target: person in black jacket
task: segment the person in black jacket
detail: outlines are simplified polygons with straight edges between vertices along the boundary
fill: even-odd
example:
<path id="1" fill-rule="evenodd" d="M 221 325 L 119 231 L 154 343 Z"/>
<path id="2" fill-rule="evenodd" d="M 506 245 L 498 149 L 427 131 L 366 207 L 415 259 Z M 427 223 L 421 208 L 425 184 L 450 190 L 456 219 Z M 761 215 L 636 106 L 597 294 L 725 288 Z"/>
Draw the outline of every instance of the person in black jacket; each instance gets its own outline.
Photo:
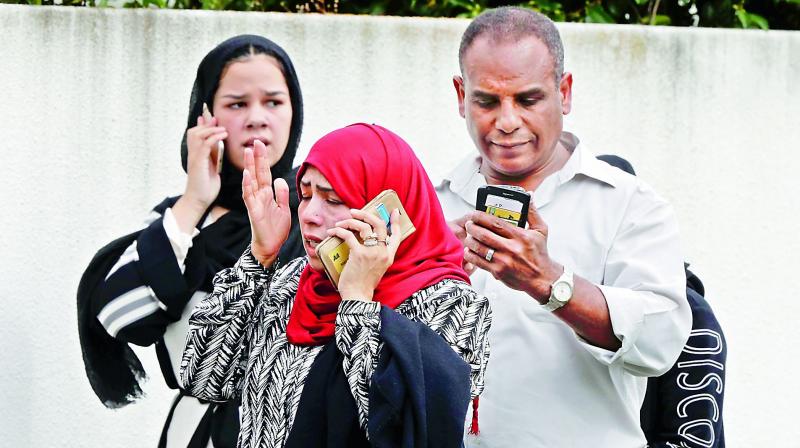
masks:
<path id="1" fill-rule="evenodd" d="M 642 428 L 651 448 L 725 448 L 722 413 L 727 347 L 723 331 L 710 306 L 704 298 L 705 290 L 699 278 L 689 270 L 687 264 L 685 269 L 687 278 L 687 298 L 692 311 L 693 323 L 689 338 L 677 361 L 670 370 L 661 376 L 650 378 L 640 415 Z M 635 171 L 629 162 L 617 156 L 603 155 L 598 158 L 633 175 Z"/>
<path id="2" fill-rule="evenodd" d="M 188 318 L 195 304 L 211 292 L 214 273 L 232 266 L 250 242 L 251 231 L 241 189 L 245 148 L 252 148 L 257 140 L 267 148 L 264 156 L 274 178 L 286 178 L 293 187 L 297 170 L 292 168 L 303 122 L 302 96 L 293 64 L 281 47 L 260 36 L 242 35 L 226 40 L 208 53 L 199 65 L 191 96 L 187 126 L 181 146 L 181 159 L 188 178 L 182 195 L 165 199 L 153 209 L 140 230 L 112 242 L 97 253 L 84 274 L 78 289 L 78 323 L 86 374 L 95 393 L 104 405 L 110 408 L 125 406 L 141 396 L 140 382 L 144 377 L 143 367 L 128 345 L 155 346 L 162 374 L 168 386 L 178 390 L 163 427 L 159 446 L 206 447 L 210 443 L 219 447 L 235 446 L 239 428 L 238 405 L 236 401 L 214 404 L 195 398 L 182 389 L 176 378 L 188 328 Z M 297 193 L 290 194 L 291 231 L 278 256 L 285 262 L 304 254 L 297 223 Z"/>
<path id="3" fill-rule="evenodd" d="M 693 313 L 693 324 L 689 339 L 675 365 L 664 375 L 649 379 L 647 390 L 641 412 L 641 424 L 651 448 L 725 448 L 725 443 L 722 413 L 724 394 L 727 345 L 722 329 L 709 304 L 704 298 L 704 288 L 699 278 L 689 270 L 687 265 L 687 297 Z"/>

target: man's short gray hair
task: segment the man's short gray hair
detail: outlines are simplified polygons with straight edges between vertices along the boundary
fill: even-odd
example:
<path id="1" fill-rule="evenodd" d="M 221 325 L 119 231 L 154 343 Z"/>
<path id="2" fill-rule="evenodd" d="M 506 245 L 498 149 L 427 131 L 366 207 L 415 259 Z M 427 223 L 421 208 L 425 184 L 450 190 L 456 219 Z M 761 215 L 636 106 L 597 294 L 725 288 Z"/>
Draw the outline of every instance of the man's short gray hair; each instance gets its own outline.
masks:
<path id="1" fill-rule="evenodd" d="M 485 35 L 494 42 L 521 40 L 526 37 L 535 37 L 545 44 L 554 62 L 554 80 L 558 86 L 564 70 L 564 50 L 560 35 L 554 23 L 546 16 L 533 10 L 517 7 L 499 7 L 499 8 L 487 10 L 475 18 L 466 29 L 462 37 L 459 50 L 459 66 L 462 73 L 464 73 L 463 60 L 468 49 L 477 38 Z"/>

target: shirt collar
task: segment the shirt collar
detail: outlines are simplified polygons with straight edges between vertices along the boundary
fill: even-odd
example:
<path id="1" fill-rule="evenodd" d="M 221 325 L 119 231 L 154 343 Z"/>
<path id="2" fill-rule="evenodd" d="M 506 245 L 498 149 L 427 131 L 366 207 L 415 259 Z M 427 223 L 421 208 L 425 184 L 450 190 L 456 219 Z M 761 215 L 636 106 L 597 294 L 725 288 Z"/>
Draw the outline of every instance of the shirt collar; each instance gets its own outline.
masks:
<path id="1" fill-rule="evenodd" d="M 444 184 L 449 184 L 449 189 L 469 203 L 474 205 L 476 198 L 477 189 L 486 184 L 486 180 L 479 172 L 481 161 L 481 155 L 473 153 L 461 161 L 444 179 Z"/>
<path id="2" fill-rule="evenodd" d="M 537 189 L 535 196 L 535 206 L 540 207 L 549 202 L 558 187 L 568 182 L 578 175 L 604 183 L 616 188 L 617 183 L 616 168 L 596 158 L 595 154 L 581 144 L 577 136 L 568 132 L 562 132 L 561 142 L 572 154 L 565 165 L 558 171 L 549 176 L 544 181 Z M 487 184 L 486 180 L 480 172 L 481 155 L 473 153 L 464 159 L 449 173 L 443 178 L 443 186 L 449 184 L 449 189 L 470 204 L 474 205 L 478 188 Z"/>
<path id="3" fill-rule="evenodd" d="M 615 172 L 616 168 L 596 158 L 596 155 L 584 145 L 580 143 L 578 137 L 571 133 L 567 132 L 563 132 L 561 138 L 561 142 L 572 154 L 563 168 L 549 177 L 558 178 L 558 185 L 564 184 L 578 175 L 582 175 L 591 179 L 605 183 L 612 187 L 616 187 L 618 180 Z"/>

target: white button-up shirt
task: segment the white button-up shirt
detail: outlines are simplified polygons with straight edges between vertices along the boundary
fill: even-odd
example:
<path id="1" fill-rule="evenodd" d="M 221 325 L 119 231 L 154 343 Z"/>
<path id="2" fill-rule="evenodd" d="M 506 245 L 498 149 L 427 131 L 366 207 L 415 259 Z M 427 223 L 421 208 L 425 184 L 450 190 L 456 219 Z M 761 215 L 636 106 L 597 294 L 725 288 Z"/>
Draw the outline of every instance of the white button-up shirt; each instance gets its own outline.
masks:
<path id="1" fill-rule="evenodd" d="M 547 247 L 550 257 L 599 287 L 606 299 L 614 332 L 622 344 L 615 353 L 586 343 L 571 328 L 526 294 L 509 288 L 479 268 L 471 278 L 475 289 L 489 298 L 493 311 L 493 322 L 489 336 L 492 349 L 479 408 L 480 436 L 466 436 L 467 447 L 603 447 L 618 448 L 647 446 L 638 417 L 646 388 L 646 376 L 656 376 L 668 370 L 676 360 L 690 333 L 692 318 L 685 294 L 685 277 L 676 221 L 671 206 L 643 181 L 601 161 L 579 144 L 576 137 L 565 132 L 562 140 L 573 153 L 564 167 L 544 180 L 534 193 L 534 202 L 549 231 Z M 487 183 L 480 171 L 480 155 L 470 155 L 436 188 L 447 220 L 457 219 L 474 209 L 478 188 Z"/>

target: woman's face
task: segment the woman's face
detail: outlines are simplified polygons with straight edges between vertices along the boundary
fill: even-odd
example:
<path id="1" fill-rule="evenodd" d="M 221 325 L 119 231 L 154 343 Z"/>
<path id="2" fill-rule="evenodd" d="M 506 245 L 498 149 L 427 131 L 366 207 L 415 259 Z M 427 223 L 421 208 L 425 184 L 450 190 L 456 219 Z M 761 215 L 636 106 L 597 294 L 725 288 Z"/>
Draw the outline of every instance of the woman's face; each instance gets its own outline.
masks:
<path id="1" fill-rule="evenodd" d="M 252 149 L 255 139 L 260 140 L 267 146 L 269 165 L 274 166 L 285 152 L 290 133 L 293 112 L 288 87 L 277 60 L 270 56 L 259 54 L 250 57 L 244 61 L 233 62 L 223 71 L 218 88 L 214 96 L 213 114 L 218 120 L 218 125 L 226 128 L 228 136 L 225 142 L 227 160 L 240 170 L 243 170 L 243 160 L 244 148 L 248 147 Z"/>
<path id="2" fill-rule="evenodd" d="M 338 196 L 331 185 L 318 169 L 312 166 L 308 166 L 300 180 L 300 189 L 301 199 L 298 211 L 301 232 L 303 237 L 303 243 L 313 269 L 320 271 L 324 269 L 322 263 L 317 255 L 316 250 L 317 245 L 328 236 L 327 230 L 334 227 L 336 222 L 351 218 L 350 209 Z"/>

